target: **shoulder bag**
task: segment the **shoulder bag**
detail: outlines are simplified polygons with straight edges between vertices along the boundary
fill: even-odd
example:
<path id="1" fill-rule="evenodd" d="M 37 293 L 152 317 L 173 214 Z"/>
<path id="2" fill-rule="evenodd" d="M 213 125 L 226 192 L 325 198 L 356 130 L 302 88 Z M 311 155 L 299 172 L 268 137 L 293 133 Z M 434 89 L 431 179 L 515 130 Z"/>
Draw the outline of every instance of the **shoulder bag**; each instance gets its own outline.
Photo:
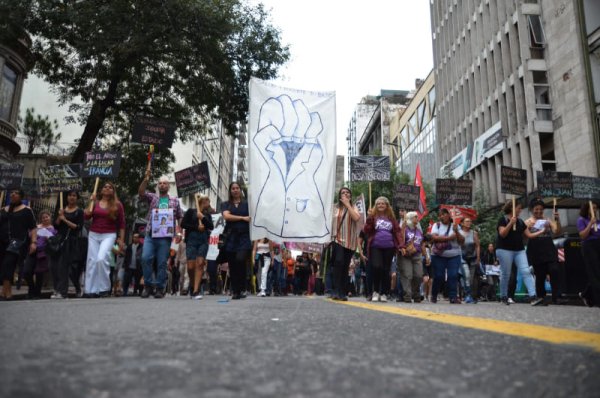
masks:
<path id="1" fill-rule="evenodd" d="M 439 255 L 437 256 L 443 255 L 444 251 L 448 250 L 452 247 L 450 242 L 449 241 L 445 241 L 443 242 L 436 242 L 433 244 L 432 251 L 434 255 Z M 451 225 L 449 225 L 445 234 L 445 236 L 448 236 L 450 231 Z M 438 231 L 439 229 L 442 223 L 438 223 Z"/>

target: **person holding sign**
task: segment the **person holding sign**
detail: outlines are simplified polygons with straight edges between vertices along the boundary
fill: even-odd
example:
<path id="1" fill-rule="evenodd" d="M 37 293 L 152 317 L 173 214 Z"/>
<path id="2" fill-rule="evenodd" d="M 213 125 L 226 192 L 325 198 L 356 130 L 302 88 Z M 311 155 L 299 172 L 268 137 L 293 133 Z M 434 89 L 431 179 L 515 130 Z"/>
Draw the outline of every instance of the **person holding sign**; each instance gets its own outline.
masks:
<path id="1" fill-rule="evenodd" d="M 447 275 L 448 292 L 451 304 L 461 304 L 457 294 L 458 270 L 462 260 L 462 253 L 461 246 L 464 242 L 464 238 L 459 232 L 458 224 L 452 222 L 448 209 L 441 208 L 438 215 L 439 221 L 433 225 L 431 233 L 433 244 L 431 262 L 434 274 L 431 302 L 436 303 L 439 290 L 446 273 Z"/>
<path id="2" fill-rule="evenodd" d="M 79 192 L 73 190 L 66 192 L 67 205 L 63 208 L 59 209 L 57 217 L 54 224 L 58 231 L 58 233 L 64 241 L 59 257 L 52 271 L 53 280 L 55 284 L 56 298 L 66 298 L 68 291 L 68 282 L 71 269 L 79 266 L 79 246 L 78 237 L 84 222 L 84 213 L 82 209 L 78 207 Z M 75 278 L 71 278 L 76 290 L 76 294 L 79 298 L 81 291 L 80 281 Z"/>
<path id="3" fill-rule="evenodd" d="M 208 250 L 210 232 L 214 229 L 212 218 L 210 211 L 210 200 L 208 196 L 204 195 L 200 195 L 195 198 L 197 202 L 196 208 L 190 207 L 186 212 L 181 223 L 181 227 L 186 230 L 185 235 L 187 266 L 188 273 L 190 281 L 190 286 L 193 286 L 191 298 L 198 300 L 203 298 L 200 292 L 200 285 L 206 265 L 206 257 Z"/>
<path id="4" fill-rule="evenodd" d="M 160 177 L 158 183 L 158 194 L 146 191 L 151 172 L 151 161 L 148 161 L 145 176 L 138 189 L 139 200 L 148 202 L 149 208 L 147 216 L 146 235 L 144 241 L 142 258 L 144 287 L 141 297 L 146 299 L 153 293 L 155 298 L 163 298 L 167 280 L 167 263 L 172 239 L 177 225 L 181 221 L 183 214 L 178 197 L 169 195 L 170 182 L 166 176 Z M 153 275 L 153 263 L 156 258 L 157 268 L 156 279 Z M 163 226 L 162 218 L 166 219 Z"/>
<path id="5" fill-rule="evenodd" d="M 22 202 L 24 192 L 20 189 L 14 189 L 10 191 L 10 202 L 9 206 L 3 207 L 0 213 L 0 258 L 1 260 L 0 273 L 2 277 L 2 292 L 0 299 L 12 300 L 12 283 L 16 266 L 24 259 L 27 254 L 33 255 L 36 251 L 37 247 L 37 223 L 32 210 Z"/>
<path id="6" fill-rule="evenodd" d="M 497 227 L 496 254 L 500 264 L 500 290 L 501 300 L 504 304 L 509 305 L 508 296 L 508 286 L 513 262 L 515 263 L 518 271 L 521 275 L 525 284 L 532 305 L 539 305 L 543 302 L 536 299 L 535 289 L 533 277 L 529 270 L 529 266 L 523 242 L 523 235 L 528 226 L 519 217 L 523 206 L 517 201 L 513 210 L 513 200 L 507 202 L 503 208 L 504 215 L 498 220 Z"/>
<path id="7" fill-rule="evenodd" d="M 559 215 L 556 211 L 553 215 L 553 219 L 548 219 L 544 217 L 544 203 L 541 199 L 535 198 L 530 203 L 529 208 L 532 215 L 526 222 L 527 228 L 524 233 L 528 239 L 527 250 L 527 256 L 529 263 L 533 266 L 535 274 L 535 281 L 537 300 L 540 301 L 540 305 L 544 305 L 544 297 L 546 296 L 545 283 L 546 277 L 549 273 L 552 289 L 552 302 L 557 304 L 559 296 L 559 286 L 558 251 L 553 242 L 553 235 L 558 235 L 561 231 Z"/>
<path id="8" fill-rule="evenodd" d="M 583 301 L 588 306 L 600 306 L 600 220 L 599 222 L 596 215 L 598 208 L 598 203 L 590 201 L 581 205 L 580 214 L 577 223 L 577 227 L 579 231 L 579 235 L 582 240 L 582 252 L 588 278 L 588 284 L 583 292 L 579 294 Z"/>
<path id="9" fill-rule="evenodd" d="M 120 248 L 124 249 L 125 222 L 124 209 L 122 204 L 118 199 L 114 185 L 107 181 L 103 186 L 100 193 L 100 200 L 96 200 L 96 194 L 91 195 L 91 206 L 84 211 L 84 219 L 92 219 L 88 237 L 88 248 L 84 290 L 87 298 L 108 297 L 111 291 L 110 269 L 111 265 L 111 252 L 116 241 Z"/>

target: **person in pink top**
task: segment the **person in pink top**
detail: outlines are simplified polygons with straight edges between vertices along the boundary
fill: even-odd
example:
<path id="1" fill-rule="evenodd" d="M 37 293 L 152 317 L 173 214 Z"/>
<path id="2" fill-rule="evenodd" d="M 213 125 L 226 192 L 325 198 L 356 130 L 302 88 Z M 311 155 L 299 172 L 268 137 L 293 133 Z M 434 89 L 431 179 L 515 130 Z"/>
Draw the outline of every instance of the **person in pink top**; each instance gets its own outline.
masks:
<path id="1" fill-rule="evenodd" d="M 85 297 L 91 298 L 109 296 L 111 287 L 110 278 L 110 261 L 109 256 L 116 240 L 119 247 L 122 251 L 124 247 L 125 221 L 123 206 L 117 197 L 114 185 L 108 181 L 102 187 L 99 200 L 92 194 L 91 199 L 93 205 L 87 208 L 84 213 L 86 219 L 93 219 L 88 236 L 88 249 L 85 282 Z"/>

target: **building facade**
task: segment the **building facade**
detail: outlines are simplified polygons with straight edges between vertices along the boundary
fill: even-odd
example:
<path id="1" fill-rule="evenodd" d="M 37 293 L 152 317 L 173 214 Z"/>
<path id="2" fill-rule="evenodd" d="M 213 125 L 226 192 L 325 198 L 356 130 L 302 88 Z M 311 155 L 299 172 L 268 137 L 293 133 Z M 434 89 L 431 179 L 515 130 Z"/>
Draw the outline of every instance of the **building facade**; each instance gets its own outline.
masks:
<path id="1" fill-rule="evenodd" d="M 210 176 L 211 187 L 204 192 L 210 199 L 211 206 L 219 211 L 221 202 L 228 200 L 228 186 L 233 177 L 233 162 L 234 142 L 235 138 L 228 134 L 220 121 L 215 121 L 212 125 L 209 132 L 195 141 L 192 157 L 192 164 L 207 162 Z M 181 198 L 185 206 L 189 206 L 193 204 L 193 197 Z"/>
<path id="2" fill-rule="evenodd" d="M 349 126 L 347 135 L 348 149 L 348 159 L 353 156 L 373 155 L 390 156 L 391 163 L 395 162 L 394 154 L 390 149 L 390 145 L 393 145 L 390 136 L 390 124 L 394 116 L 403 111 L 409 101 L 408 96 L 409 92 L 405 90 L 381 90 L 380 96 L 365 96 L 356 107 Z M 350 171 L 348 167 L 348 179 L 350 179 Z"/>
<path id="3" fill-rule="evenodd" d="M 526 169 L 528 173 L 528 192 L 536 188 L 536 170 L 570 171 L 577 175 L 598 177 L 597 130 L 596 112 L 589 91 L 589 79 L 585 60 L 590 54 L 583 45 L 579 32 L 582 26 L 581 1 L 537 0 L 430 0 L 436 96 L 438 163 L 443 166 L 442 174 L 473 179 L 475 187 L 485 186 L 492 206 L 508 198 L 500 192 L 500 165 Z"/>
<path id="4" fill-rule="evenodd" d="M 397 159 L 395 165 L 398 170 L 414 178 L 417 165 L 419 163 L 423 181 L 435 186 L 435 180 L 439 175 L 439 166 L 436 160 L 436 144 L 435 95 L 435 76 L 432 70 L 424 81 L 417 78 L 415 92 L 410 95 L 410 101 L 403 112 L 398 112 L 392 119 L 390 126 L 391 149 L 394 154 L 393 158 Z"/>
<path id="5" fill-rule="evenodd" d="M 19 108 L 24 81 L 29 70 L 32 66 L 32 56 L 29 49 L 31 45 L 30 37 L 24 32 L 6 32 L 1 36 L 0 47 L 0 163 L 9 163 L 13 162 L 20 151 L 20 147 L 15 140 L 18 122 Z"/>

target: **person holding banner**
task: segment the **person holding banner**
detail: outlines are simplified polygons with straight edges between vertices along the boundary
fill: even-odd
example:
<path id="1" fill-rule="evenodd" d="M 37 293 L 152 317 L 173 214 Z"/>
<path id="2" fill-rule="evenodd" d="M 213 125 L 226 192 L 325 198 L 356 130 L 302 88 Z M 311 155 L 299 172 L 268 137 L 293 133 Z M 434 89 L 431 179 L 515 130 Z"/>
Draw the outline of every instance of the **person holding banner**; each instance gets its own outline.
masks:
<path id="1" fill-rule="evenodd" d="M 141 297 L 148 298 L 152 293 L 156 299 L 160 299 L 164 297 L 167 280 L 167 264 L 172 239 L 177 225 L 181 221 L 183 214 L 178 197 L 169 195 L 170 182 L 166 176 L 160 177 L 158 183 L 158 194 L 146 191 L 151 172 L 151 162 L 149 161 L 146 169 L 145 176 L 138 189 L 139 200 L 148 202 L 148 209 L 146 231 L 143 248 L 142 259 L 144 287 Z M 157 266 L 156 279 L 153 273 L 153 264 L 156 259 Z M 162 218 L 166 218 L 165 225 L 161 225 Z"/>
<path id="2" fill-rule="evenodd" d="M 73 190 L 66 192 L 66 206 L 58 210 L 58 215 L 55 221 L 55 226 L 64 241 L 58 261 L 51 263 L 53 266 L 52 275 L 55 282 L 56 298 L 66 298 L 68 294 L 68 289 L 69 275 L 74 276 L 71 270 L 79 267 L 79 234 L 83 226 L 84 220 L 84 213 L 82 209 L 78 207 L 79 193 Z M 72 277 L 72 281 L 76 290 L 76 296 L 79 297 L 81 293 L 81 288 L 79 278 Z"/>
<path id="3" fill-rule="evenodd" d="M 200 301 L 203 297 L 200 293 L 200 284 L 202 280 L 202 276 L 206 266 L 206 257 L 208 250 L 210 232 L 214 229 L 213 221 L 210 212 L 210 200 L 208 196 L 204 195 L 200 195 L 196 197 L 197 203 L 196 208 L 190 207 L 185 213 L 180 226 L 186 231 L 185 236 L 187 267 L 192 293 L 190 297 Z"/>
<path id="4" fill-rule="evenodd" d="M 541 305 L 542 301 L 537 300 L 533 277 L 530 271 L 526 253 L 523 241 L 523 236 L 527 227 L 524 221 L 519 218 L 522 208 L 521 203 L 515 202 L 515 207 L 513 212 L 513 200 L 508 200 L 503 208 L 504 215 L 498 220 L 497 227 L 496 253 L 500 266 L 500 293 L 502 303 L 509 305 L 508 292 L 508 286 L 513 262 L 515 263 L 518 271 L 521 275 L 528 292 L 530 303 L 533 305 Z"/>
<path id="5" fill-rule="evenodd" d="M 124 207 L 118 199 L 114 185 L 107 181 L 101 189 L 100 200 L 96 200 L 96 196 L 92 194 L 90 198 L 93 204 L 84 211 L 84 219 L 92 219 L 88 237 L 88 248 L 84 290 L 86 298 L 109 297 L 111 292 L 111 281 L 110 276 L 111 262 L 110 255 L 116 241 L 120 249 L 124 249 L 125 222 Z"/>
<path id="6" fill-rule="evenodd" d="M 228 262 L 231 281 L 232 299 L 237 300 L 247 297 L 243 292 L 245 290 L 246 272 L 246 266 L 250 259 L 252 244 L 250 237 L 250 220 L 248 202 L 243 199 L 242 190 L 240 184 L 236 182 L 232 182 L 229 187 L 229 200 L 221 205 L 221 210 L 224 218 L 227 223 L 225 229 L 227 237 L 224 248 Z"/>
<path id="7" fill-rule="evenodd" d="M 335 300 L 347 301 L 347 286 L 348 272 L 351 259 L 358 246 L 359 224 L 361 217 L 357 207 L 352 204 L 352 194 L 350 189 L 346 187 L 342 187 L 338 193 L 338 201 L 334 206 L 332 231 L 331 254 L 330 264 L 332 264 L 333 276 L 333 286 L 332 299 Z"/>
<path id="8" fill-rule="evenodd" d="M 553 239 L 553 235 L 560 234 L 561 228 L 559 216 L 558 212 L 554 212 L 552 220 L 544 217 L 544 203 L 541 199 L 535 198 L 530 202 L 529 208 L 532 215 L 526 222 L 527 228 L 524 233 L 528 239 L 527 249 L 526 250 L 529 263 L 533 266 L 535 274 L 535 281 L 537 300 L 541 302 L 537 305 L 544 305 L 544 298 L 546 295 L 545 285 L 546 277 L 549 273 L 552 292 L 552 302 L 557 303 L 560 296 L 559 285 L 558 250 L 554 244 Z"/>
<path id="9" fill-rule="evenodd" d="M 432 226 L 431 234 L 433 243 L 431 259 L 434 275 L 432 291 L 431 303 L 436 303 L 439 290 L 444 279 L 445 274 L 447 274 L 447 281 L 449 298 L 451 304 L 461 304 L 457 294 L 458 272 L 462 259 L 462 253 L 461 246 L 464 242 L 464 238 L 459 232 L 458 224 L 454 223 L 447 208 L 441 208 L 438 215 L 439 221 Z"/>
<path id="10" fill-rule="evenodd" d="M 583 292 L 579 294 L 585 305 L 590 306 L 600 306 L 600 223 L 596 215 L 599 203 L 590 201 L 581 205 L 580 214 L 577 223 L 577 227 L 579 231 L 579 235 L 582 240 L 582 253 L 588 277 L 588 284 Z"/>
<path id="11" fill-rule="evenodd" d="M 14 274 L 17 264 L 23 260 L 27 254 L 35 254 L 37 246 L 37 224 L 32 210 L 22 202 L 24 195 L 23 189 L 12 189 L 10 192 L 10 202 L 9 206 L 3 207 L 0 213 L 0 258 L 1 263 L 0 272 L 2 279 L 2 292 L 0 299 L 8 300 L 12 300 L 12 283 L 14 278 Z"/>

